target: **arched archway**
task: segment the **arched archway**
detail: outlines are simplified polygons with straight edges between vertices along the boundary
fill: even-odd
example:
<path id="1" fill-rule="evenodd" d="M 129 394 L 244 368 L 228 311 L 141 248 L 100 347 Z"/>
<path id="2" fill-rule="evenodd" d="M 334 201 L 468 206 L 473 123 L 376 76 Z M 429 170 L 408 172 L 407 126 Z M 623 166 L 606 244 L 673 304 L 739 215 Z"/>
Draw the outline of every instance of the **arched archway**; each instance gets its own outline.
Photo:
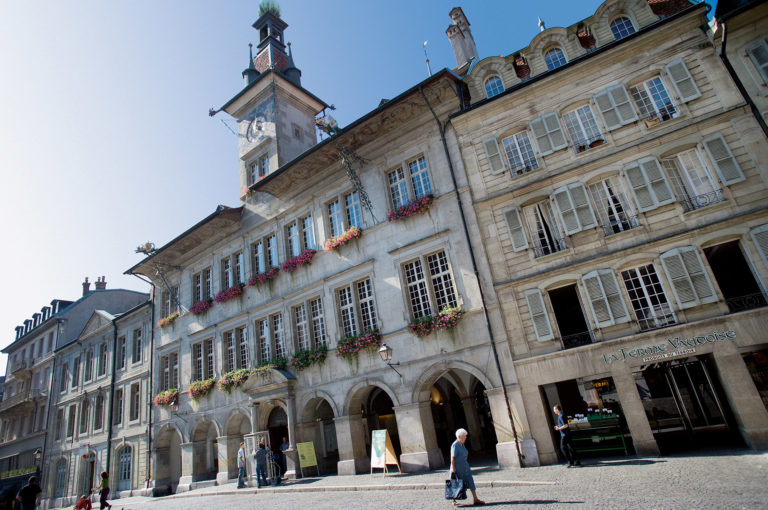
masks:
<path id="1" fill-rule="evenodd" d="M 125 445 L 117 451 L 117 466 L 114 472 L 118 473 L 116 477 L 117 481 L 116 488 L 119 491 L 124 491 L 131 490 L 132 486 L 133 451 L 130 445 Z"/>
<path id="2" fill-rule="evenodd" d="M 302 410 L 301 420 L 297 432 L 301 442 L 313 442 L 319 471 L 323 473 L 336 472 L 339 458 L 339 451 L 335 424 L 334 419 L 336 415 L 330 402 L 322 396 L 315 396 L 307 401 Z"/>
<path id="3" fill-rule="evenodd" d="M 218 453 L 217 432 L 215 424 L 213 422 L 205 420 L 197 424 L 192 434 L 193 466 L 192 476 L 194 481 L 208 480 L 215 479 L 218 471 Z"/>
<path id="4" fill-rule="evenodd" d="M 244 441 L 244 435 L 251 433 L 251 423 L 249 417 L 239 412 L 231 416 L 227 424 L 226 431 L 227 459 L 227 470 L 229 479 L 236 478 L 238 473 L 237 464 L 237 455 L 240 443 Z"/>
<path id="5" fill-rule="evenodd" d="M 181 474 L 181 447 L 182 437 L 179 431 L 175 427 L 168 426 L 167 428 L 161 429 L 157 436 L 155 450 L 155 460 L 154 465 L 155 477 L 155 483 L 154 496 L 166 495 L 175 493 Z"/>

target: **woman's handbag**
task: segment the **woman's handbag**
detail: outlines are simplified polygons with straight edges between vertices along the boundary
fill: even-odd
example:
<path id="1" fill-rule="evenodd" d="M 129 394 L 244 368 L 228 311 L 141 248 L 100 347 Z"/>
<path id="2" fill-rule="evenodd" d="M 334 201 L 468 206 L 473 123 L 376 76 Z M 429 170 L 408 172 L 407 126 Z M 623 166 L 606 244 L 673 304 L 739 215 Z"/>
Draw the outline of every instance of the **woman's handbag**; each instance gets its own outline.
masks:
<path id="1" fill-rule="evenodd" d="M 445 481 L 445 499 L 452 500 L 463 500 L 467 498 L 466 491 L 463 480 L 459 479 L 456 473 L 451 473 L 451 478 Z"/>

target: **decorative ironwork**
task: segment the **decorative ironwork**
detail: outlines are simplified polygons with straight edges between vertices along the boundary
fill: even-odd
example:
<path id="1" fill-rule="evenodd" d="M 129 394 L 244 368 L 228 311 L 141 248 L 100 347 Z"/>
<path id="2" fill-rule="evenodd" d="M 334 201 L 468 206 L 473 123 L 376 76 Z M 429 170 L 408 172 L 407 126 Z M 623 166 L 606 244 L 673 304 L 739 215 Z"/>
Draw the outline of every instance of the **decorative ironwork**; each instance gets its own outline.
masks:
<path id="1" fill-rule="evenodd" d="M 566 248 L 565 240 L 561 238 L 556 238 L 552 238 L 547 240 L 546 244 L 539 240 L 535 242 L 533 247 L 536 258 L 559 252 L 565 250 Z"/>
<path id="2" fill-rule="evenodd" d="M 757 293 L 748 295 L 735 297 L 726 299 L 730 314 L 768 306 L 768 302 L 764 294 L 760 293 Z"/>
<path id="3" fill-rule="evenodd" d="M 618 216 L 618 217 L 610 221 L 610 223 L 601 225 L 604 231 L 606 237 L 625 231 L 640 227 L 638 216 L 634 215 L 628 215 L 622 211 Z"/>
<path id="4" fill-rule="evenodd" d="M 678 323 L 673 312 L 667 303 L 660 305 L 656 305 L 652 308 L 642 308 L 636 311 L 637 319 L 637 323 L 641 331 L 646 331 L 660 328 Z"/>
<path id="5" fill-rule="evenodd" d="M 591 344 L 592 342 L 592 336 L 590 331 L 582 332 L 561 337 L 561 342 L 563 349 L 569 349 Z"/>
<path id="6" fill-rule="evenodd" d="M 722 190 L 714 190 L 714 191 L 704 194 L 691 197 L 685 196 L 680 198 L 680 202 L 683 206 L 685 213 L 706 207 L 713 204 L 725 201 L 725 199 L 722 194 Z"/>

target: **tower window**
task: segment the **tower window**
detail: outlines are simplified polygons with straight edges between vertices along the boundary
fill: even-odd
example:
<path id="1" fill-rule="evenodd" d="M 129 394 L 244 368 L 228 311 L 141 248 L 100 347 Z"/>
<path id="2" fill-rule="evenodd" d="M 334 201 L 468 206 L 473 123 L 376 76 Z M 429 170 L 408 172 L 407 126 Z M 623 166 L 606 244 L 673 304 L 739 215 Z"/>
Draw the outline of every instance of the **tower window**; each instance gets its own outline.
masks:
<path id="1" fill-rule="evenodd" d="M 497 76 L 493 76 L 485 81 L 485 89 L 487 98 L 490 98 L 494 96 L 499 94 L 504 91 L 504 87 L 501 79 Z"/>

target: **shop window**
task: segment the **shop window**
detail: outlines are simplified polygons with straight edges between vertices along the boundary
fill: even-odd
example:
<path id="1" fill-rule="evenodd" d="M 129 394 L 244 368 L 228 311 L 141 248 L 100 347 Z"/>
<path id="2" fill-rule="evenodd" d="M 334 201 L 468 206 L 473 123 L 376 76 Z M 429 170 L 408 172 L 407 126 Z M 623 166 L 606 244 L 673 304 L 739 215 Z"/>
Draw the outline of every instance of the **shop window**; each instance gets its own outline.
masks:
<path id="1" fill-rule="evenodd" d="M 568 185 L 555 190 L 551 197 L 556 206 L 563 226 L 566 234 L 569 235 L 597 226 L 597 222 L 584 185 L 580 183 L 572 183 Z"/>
<path id="2" fill-rule="evenodd" d="M 676 316 L 671 308 L 654 266 L 652 264 L 623 271 L 621 275 L 639 326 L 642 331 L 658 328 L 677 323 Z"/>
<path id="3" fill-rule="evenodd" d="M 532 144 L 529 137 L 528 131 L 523 131 L 503 140 L 502 142 L 507 160 L 509 164 L 511 173 L 513 177 L 524 174 L 540 168 L 534 152 Z"/>
<path id="4" fill-rule="evenodd" d="M 765 307 L 768 303 L 741 249 L 739 241 L 732 241 L 704 249 L 705 256 L 709 264 L 716 281 L 731 313 Z"/>
<path id="5" fill-rule="evenodd" d="M 591 271 L 582 277 L 582 281 L 587 294 L 595 322 L 598 327 L 609 326 L 629 321 L 629 315 L 618 285 L 614 272 L 606 269 Z"/>
<path id="6" fill-rule="evenodd" d="M 620 40 L 627 36 L 632 34 L 636 31 L 634 26 L 631 20 L 626 17 L 622 16 L 617 18 L 610 23 L 610 27 L 615 39 L 616 40 Z"/>
<path id="7" fill-rule="evenodd" d="M 680 309 L 690 308 L 702 304 L 716 302 L 717 296 L 702 261 L 697 249 L 691 246 L 687 246 L 669 250 L 660 256 L 661 261 L 671 285 L 678 305 Z"/>
<path id="8" fill-rule="evenodd" d="M 562 66 L 566 64 L 567 62 L 564 52 L 559 48 L 553 48 L 545 53 L 544 57 L 546 65 L 548 70 L 552 70 Z"/>
<path id="9" fill-rule="evenodd" d="M 484 84 L 487 98 L 490 98 L 499 94 L 504 91 L 504 87 L 501 79 L 497 76 L 494 76 L 487 79 Z"/>
<path id="10" fill-rule="evenodd" d="M 768 409 L 768 350 L 762 350 L 744 355 L 744 360 L 753 381 L 765 407 Z"/>
<path id="11" fill-rule="evenodd" d="M 635 122 L 638 118 L 626 88 L 623 84 L 618 84 L 603 90 L 594 96 L 594 101 L 603 120 L 606 129 L 610 131 L 619 127 Z"/>
<path id="12" fill-rule="evenodd" d="M 747 48 L 747 53 L 756 70 L 759 72 L 760 76 L 765 84 L 768 84 L 768 41 L 765 39 L 760 39 Z"/>
<path id="13" fill-rule="evenodd" d="M 629 203 L 621 191 L 621 188 L 614 178 L 609 178 L 600 181 L 589 186 L 589 192 L 593 202 L 598 219 L 606 237 L 635 228 L 639 226 L 638 218 L 633 212 Z"/>
<path id="14" fill-rule="evenodd" d="M 631 188 L 638 210 L 642 212 L 648 211 L 674 202 L 675 198 L 669 183 L 657 159 L 653 157 L 643 158 L 624 167 L 623 173 Z"/>
<path id="15" fill-rule="evenodd" d="M 576 285 L 574 284 L 547 291 L 560 335 L 561 344 L 563 349 L 573 348 L 592 343 L 592 335 L 585 316 Z"/>
<path id="16" fill-rule="evenodd" d="M 536 257 L 546 256 L 564 250 L 566 247 L 560 227 L 557 221 L 551 204 L 549 200 L 544 200 L 523 209 L 523 213 L 528 230 L 531 234 L 531 240 Z"/>
<path id="17" fill-rule="evenodd" d="M 575 110 L 569 112 L 563 115 L 563 121 L 571 141 L 574 152 L 580 153 L 601 145 L 605 143 L 604 136 L 601 132 L 598 126 L 591 108 L 588 104 Z"/>

